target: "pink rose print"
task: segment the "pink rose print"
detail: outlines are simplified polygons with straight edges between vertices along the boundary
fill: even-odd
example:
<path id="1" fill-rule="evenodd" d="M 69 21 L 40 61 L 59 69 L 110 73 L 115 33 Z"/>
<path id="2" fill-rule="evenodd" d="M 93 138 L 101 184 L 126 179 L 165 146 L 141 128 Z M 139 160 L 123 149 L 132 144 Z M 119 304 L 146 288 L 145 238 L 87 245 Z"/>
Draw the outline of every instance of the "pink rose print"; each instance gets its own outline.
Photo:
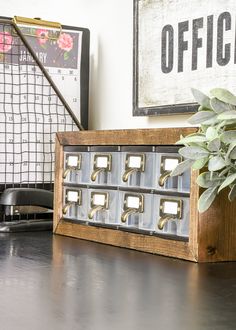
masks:
<path id="1" fill-rule="evenodd" d="M 49 31 L 44 29 L 36 29 L 36 36 L 40 45 L 44 45 L 47 41 L 48 39 L 48 35 Z"/>
<path id="2" fill-rule="evenodd" d="M 57 43 L 60 49 L 61 49 L 68 52 L 73 48 L 73 38 L 69 35 L 71 34 L 63 33 L 62 33 L 57 41 Z"/>
<path id="3" fill-rule="evenodd" d="M 13 38 L 12 37 L 9 32 L 0 32 L 0 52 L 5 53 L 9 51 L 12 47 Z"/>

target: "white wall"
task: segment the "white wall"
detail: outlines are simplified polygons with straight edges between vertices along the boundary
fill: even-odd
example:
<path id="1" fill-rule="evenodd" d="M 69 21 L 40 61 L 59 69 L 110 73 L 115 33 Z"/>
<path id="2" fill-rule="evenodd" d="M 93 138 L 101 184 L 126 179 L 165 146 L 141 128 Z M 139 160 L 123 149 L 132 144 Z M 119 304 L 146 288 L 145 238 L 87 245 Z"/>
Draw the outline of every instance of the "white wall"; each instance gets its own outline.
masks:
<path id="1" fill-rule="evenodd" d="M 187 116 L 155 117 L 132 117 L 132 82 L 133 22 L 133 0 L 69 0 L 65 1 L 59 0 L 26 0 L 22 1 L 12 0 L 8 0 L 1 3 L 1 16 L 11 16 L 39 17 L 43 19 L 62 22 L 62 24 L 86 27 L 90 29 L 91 35 L 90 100 L 90 112 L 89 129 L 110 129 L 133 128 L 162 127 L 187 126 Z"/>

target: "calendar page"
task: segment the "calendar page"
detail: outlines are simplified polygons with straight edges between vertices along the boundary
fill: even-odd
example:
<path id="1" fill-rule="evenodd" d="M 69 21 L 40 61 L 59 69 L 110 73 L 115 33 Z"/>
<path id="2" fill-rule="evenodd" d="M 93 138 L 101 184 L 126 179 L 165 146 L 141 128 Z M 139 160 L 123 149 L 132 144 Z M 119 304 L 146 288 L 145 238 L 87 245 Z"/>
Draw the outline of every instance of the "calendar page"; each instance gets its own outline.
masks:
<path id="1" fill-rule="evenodd" d="M 21 37 L 10 23 L 0 23 L 0 121 L 1 125 L 0 136 L 0 183 L 2 190 L 7 187 L 27 186 L 32 185 L 39 188 L 52 189 L 54 178 L 54 149 L 55 133 L 59 131 L 68 131 L 79 130 L 69 113 L 62 97 L 57 94 L 50 81 L 45 75 L 40 64 L 34 60 L 31 52 L 23 42 Z M 53 31 L 38 29 L 21 28 L 24 34 L 32 34 L 27 37 L 33 50 L 42 64 L 47 70 L 61 92 L 66 98 L 76 116 L 80 118 L 80 63 L 82 36 L 82 32 L 67 31 L 60 34 L 60 38 L 53 40 L 49 38 Z M 32 37 L 33 33 L 37 37 Z"/>
<path id="2" fill-rule="evenodd" d="M 83 32 L 80 31 L 64 29 L 60 32 L 54 29 L 46 29 L 39 26 L 38 27 L 30 28 L 26 26 L 20 26 L 21 31 L 27 39 L 33 50 L 42 64 L 47 70 L 49 74 L 67 102 L 77 117 L 80 122 L 81 120 L 81 104 L 80 99 L 81 79 L 80 75 L 81 69 L 81 53 Z M 22 49 L 19 60 L 23 65 L 25 61 L 31 61 L 27 57 L 26 51 Z"/>

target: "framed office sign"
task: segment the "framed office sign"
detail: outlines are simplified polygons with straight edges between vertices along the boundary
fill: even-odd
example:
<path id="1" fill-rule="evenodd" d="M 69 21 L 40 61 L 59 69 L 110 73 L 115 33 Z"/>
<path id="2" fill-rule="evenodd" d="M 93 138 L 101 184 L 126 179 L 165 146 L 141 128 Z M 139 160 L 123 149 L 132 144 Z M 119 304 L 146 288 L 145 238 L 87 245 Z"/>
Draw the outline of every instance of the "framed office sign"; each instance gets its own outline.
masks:
<path id="1" fill-rule="evenodd" d="M 133 116 L 167 115 L 191 113 L 196 111 L 196 104 L 191 92 L 191 88 L 196 88 L 207 94 L 213 88 L 219 87 L 228 89 L 235 93 L 236 89 L 236 0 L 216 0 L 212 1 L 206 0 L 134 0 L 134 63 L 133 86 Z"/>

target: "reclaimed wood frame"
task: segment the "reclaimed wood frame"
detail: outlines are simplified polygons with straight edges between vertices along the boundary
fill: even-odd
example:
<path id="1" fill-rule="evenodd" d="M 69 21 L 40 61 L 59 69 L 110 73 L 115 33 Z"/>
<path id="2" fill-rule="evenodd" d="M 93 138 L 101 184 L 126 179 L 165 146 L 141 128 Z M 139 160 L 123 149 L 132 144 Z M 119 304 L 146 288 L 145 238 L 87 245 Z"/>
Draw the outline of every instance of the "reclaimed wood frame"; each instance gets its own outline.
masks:
<path id="1" fill-rule="evenodd" d="M 90 226 L 82 224 L 64 221 L 62 215 L 63 185 L 63 178 L 62 180 L 64 155 L 63 150 L 64 146 L 69 146 L 84 145 L 88 146 L 99 145 L 173 145 L 179 139 L 181 134 L 184 136 L 195 131 L 195 128 L 164 128 L 162 129 L 141 129 L 67 132 L 63 132 L 57 133 L 56 140 L 55 182 L 54 205 L 54 226 L 53 230 L 55 234 L 73 237 L 141 251 L 198 262 L 236 261 L 236 203 L 229 203 L 227 196 L 227 192 L 222 193 L 218 196 L 210 209 L 204 213 L 200 214 L 197 209 L 197 204 L 201 191 L 196 183 L 196 179 L 199 173 L 198 171 L 191 171 L 191 178 L 190 201 L 190 229 L 188 241 L 179 241 L 162 237 L 152 236 L 99 227 Z"/>

